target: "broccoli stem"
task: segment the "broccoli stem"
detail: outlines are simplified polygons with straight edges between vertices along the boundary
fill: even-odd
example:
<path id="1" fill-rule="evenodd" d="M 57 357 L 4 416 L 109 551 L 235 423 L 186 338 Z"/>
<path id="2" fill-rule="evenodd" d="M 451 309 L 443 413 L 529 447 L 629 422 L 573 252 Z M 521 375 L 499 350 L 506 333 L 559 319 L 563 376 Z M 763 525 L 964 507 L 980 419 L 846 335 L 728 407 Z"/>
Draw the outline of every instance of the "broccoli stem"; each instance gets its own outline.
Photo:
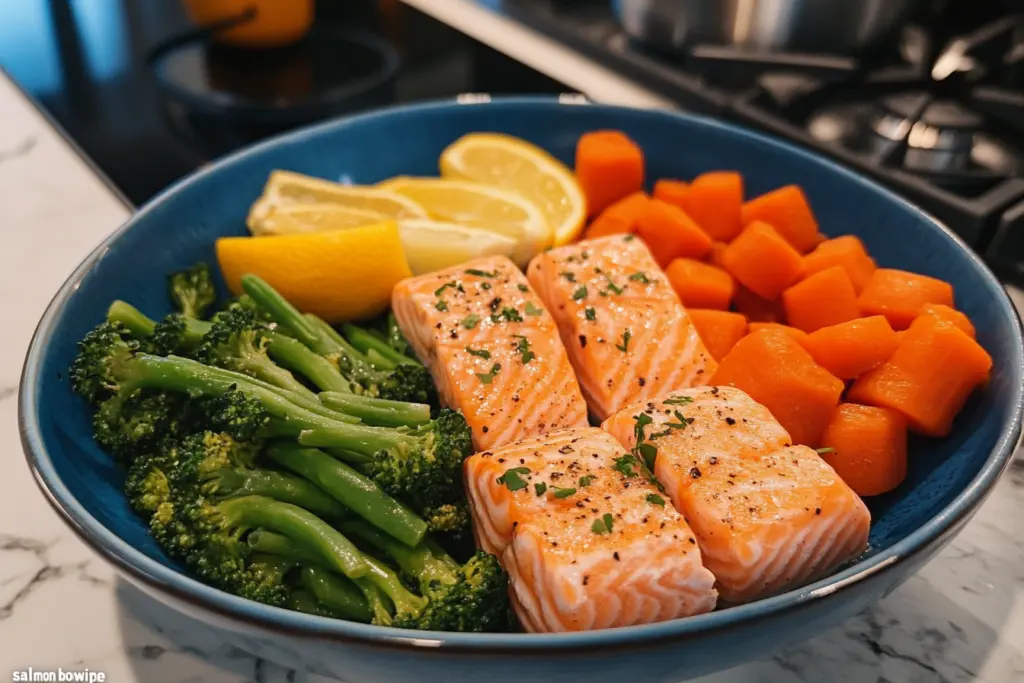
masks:
<path id="1" fill-rule="evenodd" d="M 455 581 L 459 565 L 439 546 L 428 537 L 416 547 L 407 547 L 360 520 L 350 520 L 343 523 L 341 527 L 346 534 L 358 537 L 388 555 L 398 566 L 403 571 L 419 580 L 421 584 L 436 581 L 450 583 Z"/>
<path id="2" fill-rule="evenodd" d="M 430 421 L 430 406 L 426 404 L 404 402 L 353 394 L 326 391 L 319 394 L 319 399 L 322 404 L 334 410 L 360 418 L 367 425 L 394 427 L 422 425 Z"/>
<path id="3" fill-rule="evenodd" d="M 304 376 L 321 390 L 326 391 L 350 393 L 352 391 L 350 382 L 342 376 L 331 362 L 321 355 L 313 351 L 301 342 L 282 334 L 268 333 L 269 344 L 267 349 L 270 356 L 280 364 Z"/>
<path id="4" fill-rule="evenodd" d="M 280 388 L 290 392 L 305 399 L 315 399 L 315 394 L 296 378 L 289 370 L 277 365 L 265 355 L 261 355 L 254 358 L 237 358 L 238 369 L 244 374 Z"/>
<path id="5" fill-rule="evenodd" d="M 324 341 L 318 330 L 314 329 L 298 310 L 266 282 L 254 274 L 248 274 L 241 277 L 241 284 L 244 291 L 280 325 L 286 329 L 290 334 L 311 349 L 324 356 L 336 351 Z"/>
<path id="6" fill-rule="evenodd" d="M 315 448 L 305 448 L 290 442 L 273 442 L 267 449 L 267 456 L 277 464 L 303 477 L 325 491 L 344 506 L 370 523 L 408 546 L 415 546 L 423 539 L 427 528 L 426 522 L 382 490 L 371 480 L 350 467 Z"/>
<path id="7" fill-rule="evenodd" d="M 288 603 L 289 608 L 295 611 L 313 615 L 331 618 L 347 618 L 329 609 L 324 605 L 320 604 L 310 591 L 303 589 L 293 590 Z"/>
<path id="8" fill-rule="evenodd" d="M 108 309 L 107 317 L 108 321 L 121 324 L 136 337 L 148 337 L 154 333 L 156 323 L 130 304 L 121 300 L 115 300 Z"/>
<path id="9" fill-rule="evenodd" d="M 140 353 L 116 361 L 113 372 L 122 385 L 129 389 L 140 388 L 151 388 L 182 392 L 192 395 L 220 396 L 234 388 L 258 400 L 272 417 L 276 418 L 293 435 L 309 429 L 332 429 L 359 419 L 331 411 L 330 416 L 308 409 L 296 401 L 293 394 L 284 390 L 276 391 L 242 374 L 211 367 L 190 359 L 174 356 L 163 357 Z"/>
<path id="10" fill-rule="evenodd" d="M 371 349 L 395 366 L 403 364 L 414 365 L 420 365 L 417 361 L 395 350 L 386 342 L 378 338 L 370 332 L 354 325 L 347 323 L 343 326 L 343 332 L 357 349 L 369 355 Z"/>
<path id="11" fill-rule="evenodd" d="M 303 316 L 312 328 L 316 329 L 318 333 L 325 342 L 332 347 L 332 352 L 348 356 L 369 363 L 369 359 L 361 352 L 340 335 L 332 326 L 322 319 L 312 313 L 308 313 Z"/>
<path id="12" fill-rule="evenodd" d="M 301 572 L 301 582 L 304 588 L 312 594 L 316 601 L 332 612 L 346 619 L 367 623 L 374 617 L 363 591 L 351 581 L 325 570 L 305 565 Z"/>
<path id="13" fill-rule="evenodd" d="M 263 527 L 288 536 L 313 551 L 327 566 L 352 578 L 358 578 L 370 572 L 370 568 L 357 548 L 342 534 L 315 515 L 300 507 L 261 496 L 248 496 L 221 501 L 218 505 L 218 509 L 231 526 L 249 529 Z"/>
<path id="14" fill-rule="evenodd" d="M 213 492 L 218 495 L 236 497 L 252 495 L 262 496 L 301 507 L 320 517 L 330 519 L 341 519 L 347 516 L 346 508 L 325 492 L 306 479 L 271 470 L 238 468 L 220 470 L 212 483 Z"/>
<path id="15" fill-rule="evenodd" d="M 356 425 L 339 424 L 335 426 L 321 427 L 310 427 L 299 432 L 298 441 L 300 445 L 354 452 L 356 455 L 372 458 L 377 452 L 394 448 L 411 448 L 416 445 L 417 437 L 391 428 Z"/>

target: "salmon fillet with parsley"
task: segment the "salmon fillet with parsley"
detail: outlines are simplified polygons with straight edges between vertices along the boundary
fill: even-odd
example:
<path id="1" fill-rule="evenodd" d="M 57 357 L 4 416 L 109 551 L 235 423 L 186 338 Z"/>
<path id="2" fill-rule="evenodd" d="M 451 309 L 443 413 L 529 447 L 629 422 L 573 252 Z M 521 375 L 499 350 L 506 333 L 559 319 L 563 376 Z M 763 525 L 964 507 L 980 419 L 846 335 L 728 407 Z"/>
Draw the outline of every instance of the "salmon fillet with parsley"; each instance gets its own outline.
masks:
<path id="1" fill-rule="evenodd" d="M 553 319 L 514 263 L 505 257 L 490 257 L 400 282 L 392 293 L 392 307 L 399 326 L 418 357 L 428 366 L 444 406 L 461 411 L 471 428 L 476 449 L 483 450 L 558 429 L 587 424 L 586 406 Z"/>
<path id="2" fill-rule="evenodd" d="M 862 501 L 812 448 L 791 445 L 790 437 L 769 411 L 738 389 L 727 387 L 702 387 L 685 390 L 618 412 L 601 426 L 627 447 L 654 461 L 654 473 L 695 532 L 707 567 L 715 574 L 721 599 L 730 602 L 745 602 L 780 592 L 820 577 L 865 551 L 871 515 Z"/>
<path id="3" fill-rule="evenodd" d="M 531 632 L 582 631 L 656 622 L 711 611 L 716 605 L 713 574 L 704 567 L 695 537 L 685 520 L 651 482 L 649 473 L 613 438 L 602 430 L 587 427 L 560 431 L 474 455 L 465 462 L 466 481 L 478 547 L 498 555 L 510 575 L 513 606 L 524 627 Z"/>
<path id="4" fill-rule="evenodd" d="M 629 404 L 683 388 L 705 384 L 718 366 L 702 342 L 693 323 L 664 274 L 643 242 L 636 237 L 616 235 L 557 248 L 534 257 L 527 270 L 530 282 L 553 314 L 591 412 L 601 420 Z"/>

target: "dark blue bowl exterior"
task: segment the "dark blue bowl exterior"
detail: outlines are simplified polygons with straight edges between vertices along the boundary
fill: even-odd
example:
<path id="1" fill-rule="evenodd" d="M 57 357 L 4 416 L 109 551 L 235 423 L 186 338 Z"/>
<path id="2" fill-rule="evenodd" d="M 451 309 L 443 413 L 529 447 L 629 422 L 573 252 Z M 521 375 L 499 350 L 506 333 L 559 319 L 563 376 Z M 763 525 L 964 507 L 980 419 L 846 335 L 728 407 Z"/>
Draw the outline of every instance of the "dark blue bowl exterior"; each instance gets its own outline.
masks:
<path id="1" fill-rule="evenodd" d="M 511 100 L 472 105 L 438 104 L 396 109 L 326 124 L 281 138 L 231 157 L 170 189 L 141 211 L 78 270 L 44 317 L 27 360 L 21 400 L 23 431 L 29 459 L 52 502 L 78 532 L 145 590 L 205 621 L 228 627 L 239 637 L 238 646 L 286 664 L 300 663 L 350 680 L 441 681 L 479 671 L 489 680 L 564 680 L 569 679 L 615 680 L 627 672 L 637 680 L 674 680 L 733 665 L 812 634 L 856 612 L 899 584 L 962 526 L 1004 467 L 1019 435 L 1022 398 L 1022 350 L 1019 320 L 997 281 L 961 243 L 919 211 L 876 186 L 817 157 L 738 129 L 691 117 L 597 106 L 569 106 L 541 100 Z M 856 565 L 812 586 L 761 602 L 687 620 L 628 629 L 559 637 L 446 635 L 421 639 L 441 648 L 414 648 L 408 633 L 313 618 L 238 600 L 178 575 L 123 500 L 120 471 L 92 441 L 88 412 L 66 383 L 66 371 L 78 340 L 102 318 L 110 301 L 123 297 L 153 316 L 168 311 L 163 274 L 200 260 L 214 261 L 213 242 L 218 236 L 244 234 L 244 217 L 271 170 L 281 168 L 350 183 L 373 183 L 397 174 L 433 175 L 442 148 L 469 131 L 500 131 L 531 140 L 571 165 L 576 140 L 583 132 L 603 128 L 622 129 L 645 149 L 649 178 L 688 177 L 713 169 L 737 169 L 745 176 L 748 197 L 792 182 L 803 187 L 826 234 L 857 234 L 882 266 L 898 267 L 943 278 L 954 284 L 958 306 L 970 316 L 995 363 L 992 382 L 965 407 L 950 438 L 913 443 L 908 481 L 893 494 L 870 501 L 874 518 L 869 555 Z"/>

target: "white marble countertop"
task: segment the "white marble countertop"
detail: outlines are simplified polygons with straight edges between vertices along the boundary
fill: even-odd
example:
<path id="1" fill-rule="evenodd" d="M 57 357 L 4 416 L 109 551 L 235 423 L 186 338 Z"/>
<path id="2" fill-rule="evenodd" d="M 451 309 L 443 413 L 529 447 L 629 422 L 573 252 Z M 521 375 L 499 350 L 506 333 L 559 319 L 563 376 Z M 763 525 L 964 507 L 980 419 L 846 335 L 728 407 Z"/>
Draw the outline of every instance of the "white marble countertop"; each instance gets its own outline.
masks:
<path id="1" fill-rule="evenodd" d="M 287 671 L 222 644 L 214 632 L 167 611 L 120 579 L 65 528 L 37 490 L 23 458 L 16 425 L 16 396 L 21 363 L 36 322 L 57 287 L 89 250 L 126 218 L 130 213 L 0 71 L 0 287 L 7 317 L 0 333 L 0 682 L 12 679 L 8 672 L 28 669 L 86 668 L 107 673 L 106 680 L 153 683 L 306 680 L 314 677 Z M 1024 523 L 1019 512 L 1024 501 L 1024 463 L 1015 464 L 965 531 L 932 564 L 872 610 L 797 648 L 777 653 L 773 658 L 702 679 L 701 683 L 903 683 L 1024 681 Z"/>

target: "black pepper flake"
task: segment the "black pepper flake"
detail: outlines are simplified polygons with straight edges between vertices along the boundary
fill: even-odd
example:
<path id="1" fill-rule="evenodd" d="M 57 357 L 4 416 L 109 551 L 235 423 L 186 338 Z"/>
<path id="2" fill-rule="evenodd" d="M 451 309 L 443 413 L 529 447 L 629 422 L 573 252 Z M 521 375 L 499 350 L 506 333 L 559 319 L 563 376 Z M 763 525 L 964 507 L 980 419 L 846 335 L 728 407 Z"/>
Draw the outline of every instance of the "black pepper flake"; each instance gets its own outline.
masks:
<path id="1" fill-rule="evenodd" d="M 570 445 L 566 444 L 559 448 L 558 452 L 562 454 L 566 454 L 573 453 L 574 449 Z"/>
<path id="2" fill-rule="evenodd" d="M 613 559 L 616 561 L 620 561 L 620 557 L 618 552 L 617 551 L 613 553 Z"/>
<path id="3" fill-rule="evenodd" d="M 736 420 L 731 417 L 727 417 L 726 416 L 725 421 L 728 425 L 732 426 L 736 424 Z"/>
<path id="4" fill-rule="evenodd" d="M 695 538 L 691 537 L 687 539 L 690 544 L 696 544 Z"/>
<path id="5" fill-rule="evenodd" d="M 483 426 L 482 427 L 482 432 L 486 434 L 487 433 L 489 432 L 489 427 L 485 425 Z"/>
<path id="6" fill-rule="evenodd" d="M 638 378 L 638 383 L 640 387 L 641 387 L 645 386 L 646 382 L 646 380 L 643 376 Z"/>
<path id="7" fill-rule="evenodd" d="M 583 577 L 582 582 L 584 586 L 588 585 L 590 576 L 585 574 Z"/>
<path id="8" fill-rule="evenodd" d="M 699 479 L 702 475 L 701 471 L 696 467 L 692 467 L 688 474 L 694 479 Z"/>
<path id="9" fill-rule="evenodd" d="M 822 511 L 820 507 L 817 507 L 815 510 L 815 515 L 820 515 Z"/>
<path id="10" fill-rule="evenodd" d="M 587 337 L 584 335 L 579 335 L 578 339 L 581 348 L 585 348 L 587 344 Z"/>
<path id="11" fill-rule="evenodd" d="M 717 456 L 711 456 L 709 459 L 709 464 L 712 465 L 716 465 L 718 462 Z"/>
<path id="12" fill-rule="evenodd" d="M 504 463 L 506 460 L 503 458 L 498 458 L 497 461 L 499 463 Z"/>

